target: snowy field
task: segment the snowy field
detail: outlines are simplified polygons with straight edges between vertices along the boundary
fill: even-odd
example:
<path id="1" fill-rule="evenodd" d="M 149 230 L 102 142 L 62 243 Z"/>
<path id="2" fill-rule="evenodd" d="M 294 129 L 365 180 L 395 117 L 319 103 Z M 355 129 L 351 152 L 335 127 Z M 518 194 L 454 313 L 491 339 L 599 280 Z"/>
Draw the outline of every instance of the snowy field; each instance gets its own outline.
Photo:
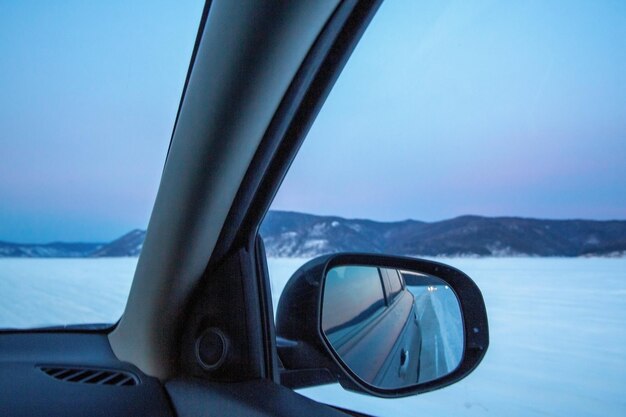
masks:
<path id="1" fill-rule="evenodd" d="M 0 258 L 0 328 L 23 328 L 70 324 L 103 323 L 116 323 L 123 312 L 137 262 L 137 258 L 86 258 L 77 259 L 55 258 L 51 259 L 35 258 Z"/>
<path id="2" fill-rule="evenodd" d="M 306 395 L 322 401 L 381 416 L 626 416 L 626 259 L 497 258 L 493 259 L 438 259 L 463 270 L 474 279 L 483 291 L 490 321 L 491 343 L 485 359 L 475 372 L 463 381 L 442 390 L 404 399 L 385 400 L 347 392 L 334 385 L 300 391 Z M 69 323 L 92 323 L 115 322 L 122 313 L 136 262 L 134 258 L 88 259 L 6 259 L 0 259 L 0 327 L 48 326 Z M 300 259 L 269 259 L 274 305 L 287 279 L 305 261 Z"/>

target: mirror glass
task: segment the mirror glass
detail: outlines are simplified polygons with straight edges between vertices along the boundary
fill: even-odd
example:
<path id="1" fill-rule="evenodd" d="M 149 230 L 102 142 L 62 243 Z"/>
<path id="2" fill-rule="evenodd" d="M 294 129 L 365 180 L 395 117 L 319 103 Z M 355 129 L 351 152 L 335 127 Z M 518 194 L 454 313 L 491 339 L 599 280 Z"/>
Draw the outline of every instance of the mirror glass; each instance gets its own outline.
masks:
<path id="1" fill-rule="evenodd" d="M 323 332 L 330 346 L 347 367 L 363 381 L 376 387 L 387 389 L 396 389 L 434 380 L 449 374 L 460 364 L 464 348 L 463 321 L 459 302 L 453 290 L 440 278 L 415 271 L 369 266 L 349 265 L 336 267 L 329 270 L 324 281 L 321 324 Z"/>

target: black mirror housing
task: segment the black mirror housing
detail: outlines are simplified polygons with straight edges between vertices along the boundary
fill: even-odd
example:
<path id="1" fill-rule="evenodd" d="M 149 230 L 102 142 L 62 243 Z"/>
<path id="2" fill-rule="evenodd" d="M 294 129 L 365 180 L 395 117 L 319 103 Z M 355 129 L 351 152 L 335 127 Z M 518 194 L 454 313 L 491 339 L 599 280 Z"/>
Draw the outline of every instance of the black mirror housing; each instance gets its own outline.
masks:
<path id="1" fill-rule="evenodd" d="M 487 315 L 483 297 L 478 287 L 467 275 L 455 268 L 437 262 L 413 258 L 373 254 L 342 253 L 322 256 L 309 261 L 296 271 L 285 286 L 279 302 L 276 317 L 277 345 L 280 359 L 285 369 L 281 374 L 281 383 L 294 388 L 338 382 L 346 389 L 381 397 L 402 397 L 435 390 L 457 382 L 473 371 L 483 358 L 488 348 L 489 338 Z M 322 305 L 325 276 L 333 268 L 351 265 L 367 266 L 411 271 L 436 277 L 445 282 L 456 294 L 462 316 L 462 328 L 464 340 L 463 351 L 459 365 L 451 372 L 437 379 L 403 387 L 383 388 L 367 382 L 354 373 L 340 358 L 330 344 L 322 329 Z"/>

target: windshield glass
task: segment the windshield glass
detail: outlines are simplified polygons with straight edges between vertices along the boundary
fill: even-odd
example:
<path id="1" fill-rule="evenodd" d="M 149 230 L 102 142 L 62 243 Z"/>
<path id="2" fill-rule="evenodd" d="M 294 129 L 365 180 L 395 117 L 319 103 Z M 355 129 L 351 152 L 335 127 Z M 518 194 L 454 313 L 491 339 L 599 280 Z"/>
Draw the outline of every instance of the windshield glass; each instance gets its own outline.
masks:
<path id="1" fill-rule="evenodd" d="M 2 44 L 0 64 L 0 156 L 0 328 L 5 329 L 76 325 L 95 327 L 116 322 L 123 312 L 159 182 L 202 10 L 203 2 L 196 0 L 181 2 L 43 2 L 25 1 L 0 3 L 0 37 Z"/>
<path id="2" fill-rule="evenodd" d="M 464 270 L 482 290 L 488 315 L 490 344 L 484 360 L 466 379 L 442 389 L 406 398 L 387 399 L 354 393 L 334 383 L 299 390 L 317 401 L 375 416 L 626 416 L 626 188 L 626 1 L 384 1 L 337 81 L 286 176 L 260 231 L 265 243 L 275 309 L 291 275 L 306 262 L 324 254 L 342 252 L 372 252 L 432 259 Z M 431 301 L 447 306 L 444 290 L 429 286 Z M 429 357 L 421 349 L 419 379 Z M 364 360 L 373 362 L 376 345 L 371 344 Z M 400 359 L 387 368 L 401 376 Z M 356 301 L 335 301 L 340 307 Z"/>

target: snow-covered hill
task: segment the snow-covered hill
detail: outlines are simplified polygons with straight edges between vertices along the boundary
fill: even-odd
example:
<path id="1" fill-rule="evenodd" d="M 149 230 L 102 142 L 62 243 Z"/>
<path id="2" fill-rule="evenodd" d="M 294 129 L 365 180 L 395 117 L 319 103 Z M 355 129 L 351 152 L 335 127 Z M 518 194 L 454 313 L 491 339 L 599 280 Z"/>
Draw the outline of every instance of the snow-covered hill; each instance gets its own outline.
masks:
<path id="1" fill-rule="evenodd" d="M 141 252 L 146 233 L 146 231 L 138 229 L 132 231 L 109 243 L 101 247 L 89 254 L 90 257 L 103 257 L 138 256 Z"/>
<path id="2" fill-rule="evenodd" d="M 55 242 L 43 244 L 27 244 L 4 242 L 0 241 L 0 257 L 29 258 L 77 258 L 89 256 L 93 252 L 104 245 L 101 243 L 73 243 Z"/>
<path id="3" fill-rule="evenodd" d="M 504 256 L 571 257 L 585 256 L 620 257 L 626 255 L 626 221 L 558 220 L 549 220 L 509 217 L 462 216 L 453 219 L 430 223 L 412 220 L 393 222 L 382 222 L 360 219 L 347 219 L 335 216 L 320 216 L 294 212 L 270 211 L 266 217 L 260 231 L 264 239 L 267 253 L 269 257 L 312 257 L 328 253 L 345 252 L 365 252 L 428 256 L 481 256 L 500 257 Z M 69 243 L 21 244 L 0 242 L 0 257 L 112 257 L 139 256 L 147 232 L 136 229 L 109 243 Z"/>
<path id="4" fill-rule="evenodd" d="M 429 223 L 411 220 L 396 222 L 377 222 L 369 220 L 347 219 L 334 216 L 319 216 L 294 212 L 270 211 L 260 229 L 269 257 L 308 257 L 344 251 L 353 251 L 430 256 L 624 256 L 626 252 L 626 221 L 558 220 L 549 220 L 508 217 L 461 216 L 453 219 Z"/>

